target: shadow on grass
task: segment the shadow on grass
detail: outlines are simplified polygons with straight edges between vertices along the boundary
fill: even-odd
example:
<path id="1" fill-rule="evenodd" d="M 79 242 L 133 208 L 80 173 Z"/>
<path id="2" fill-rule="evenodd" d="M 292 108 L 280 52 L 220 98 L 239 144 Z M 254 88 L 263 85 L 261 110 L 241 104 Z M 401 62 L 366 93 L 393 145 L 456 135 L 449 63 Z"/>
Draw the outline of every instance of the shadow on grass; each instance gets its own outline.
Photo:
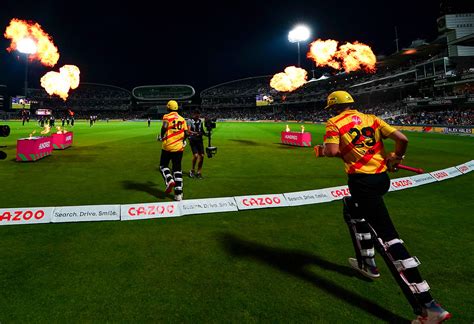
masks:
<path id="1" fill-rule="evenodd" d="M 257 146 L 261 146 L 263 144 L 261 143 L 256 141 L 248 140 L 242 140 L 234 139 L 230 139 L 230 141 L 239 143 L 245 145 Z"/>
<path id="2" fill-rule="evenodd" d="M 309 282 L 329 294 L 386 322 L 393 323 L 409 323 L 409 321 L 397 315 L 368 299 L 310 271 L 307 267 L 314 265 L 326 270 L 334 271 L 342 275 L 352 277 L 356 277 L 369 282 L 371 280 L 362 276 L 349 267 L 341 266 L 325 260 L 318 256 L 299 251 L 289 250 L 267 246 L 259 243 L 245 240 L 231 234 L 226 233 L 221 235 L 219 239 L 221 243 L 229 254 L 235 257 L 252 259 L 259 262 L 264 263 L 279 270 Z"/>
<path id="3" fill-rule="evenodd" d="M 282 149 L 286 149 L 293 150 L 299 148 L 296 146 L 280 143 L 272 143 L 275 145 L 279 148 Z"/>
<path id="4" fill-rule="evenodd" d="M 122 186 L 123 184 L 124 189 L 128 190 L 144 192 L 154 197 L 159 198 L 172 198 L 173 196 L 169 194 L 166 194 L 163 190 L 159 189 L 156 188 L 156 184 L 150 181 L 143 183 L 136 182 L 129 180 L 124 180 L 126 181 L 122 181 Z"/>
<path id="5" fill-rule="evenodd" d="M 80 163 L 84 162 L 88 163 L 90 162 L 94 162 L 98 160 L 100 156 L 97 154 L 76 154 L 76 152 L 73 153 L 75 154 L 63 154 L 59 157 L 57 158 L 64 162 L 65 161 L 73 163 Z M 54 153 L 50 156 L 56 159 L 57 155 L 53 155 Z M 71 151 L 70 149 L 68 152 Z"/>

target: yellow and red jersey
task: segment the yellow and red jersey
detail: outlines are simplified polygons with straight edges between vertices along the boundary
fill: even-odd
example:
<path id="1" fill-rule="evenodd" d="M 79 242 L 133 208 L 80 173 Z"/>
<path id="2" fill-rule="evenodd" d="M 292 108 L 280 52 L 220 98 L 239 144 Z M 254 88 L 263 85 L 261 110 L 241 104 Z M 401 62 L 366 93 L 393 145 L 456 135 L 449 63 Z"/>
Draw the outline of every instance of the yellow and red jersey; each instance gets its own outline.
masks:
<path id="1" fill-rule="evenodd" d="M 369 115 L 361 113 L 356 110 L 347 110 L 327 121 L 326 128 L 326 133 L 324 137 L 324 143 L 339 144 L 341 156 L 345 163 L 345 169 L 348 174 L 358 173 L 373 174 L 384 172 L 387 170 L 384 147 L 382 139 L 386 138 L 396 130 L 381 119 L 373 115 Z"/>
<path id="2" fill-rule="evenodd" d="M 185 138 L 185 133 L 188 129 L 185 119 L 176 112 L 172 112 L 167 114 L 163 118 L 163 123 L 167 121 L 167 126 L 165 134 L 162 140 L 162 149 L 171 152 L 179 152 L 184 150 L 183 142 Z"/>

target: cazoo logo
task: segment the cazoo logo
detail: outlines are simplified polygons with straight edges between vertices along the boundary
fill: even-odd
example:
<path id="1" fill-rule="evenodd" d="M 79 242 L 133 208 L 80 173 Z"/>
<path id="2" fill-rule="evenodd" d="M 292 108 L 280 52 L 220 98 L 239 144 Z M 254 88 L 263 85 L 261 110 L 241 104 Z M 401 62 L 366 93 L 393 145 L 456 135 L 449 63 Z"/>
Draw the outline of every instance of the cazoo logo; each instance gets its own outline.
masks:
<path id="1" fill-rule="evenodd" d="M 258 198 L 244 198 L 241 203 L 245 206 L 249 207 L 254 206 L 259 206 L 263 207 L 266 206 L 271 206 L 280 205 L 282 200 L 278 197 L 260 197 Z"/>
<path id="2" fill-rule="evenodd" d="M 331 195 L 336 198 L 347 197 L 345 196 L 350 196 L 350 192 L 348 188 L 344 188 L 340 189 L 331 191 Z"/>
<path id="3" fill-rule="evenodd" d="M 167 214 L 172 216 L 175 212 L 175 206 L 171 204 L 166 206 L 164 205 L 154 205 L 144 206 L 132 207 L 128 209 L 128 215 L 132 217 L 138 216 L 158 216 L 156 217 L 162 216 Z"/>
<path id="4" fill-rule="evenodd" d="M 411 180 L 405 179 L 406 180 L 402 180 L 394 181 L 393 180 L 392 185 L 394 188 L 398 188 L 409 187 L 413 185 L 413 182 Z"/>
<path id="5" fill-rule="evenodd" d="M 449 177 L 449 174 L 444 171 L 439 171 L 441 172 L 435 172 L 431 174 L 437 179 L 443 179 Z"/>
<path id="6" fill-rule="evenodd" d="M 0 215 L 0 222 L 5 221 L 9 222 L 26 221 L 30 221 L 31 219 L 35 220 L 41 220 L 45 215 L 45 211 L 43 210 L 31 211 L 33 210 L 20 211 L 22 210 L 17 210 L 15 211 L 6 211 L 1 214 Z"/>

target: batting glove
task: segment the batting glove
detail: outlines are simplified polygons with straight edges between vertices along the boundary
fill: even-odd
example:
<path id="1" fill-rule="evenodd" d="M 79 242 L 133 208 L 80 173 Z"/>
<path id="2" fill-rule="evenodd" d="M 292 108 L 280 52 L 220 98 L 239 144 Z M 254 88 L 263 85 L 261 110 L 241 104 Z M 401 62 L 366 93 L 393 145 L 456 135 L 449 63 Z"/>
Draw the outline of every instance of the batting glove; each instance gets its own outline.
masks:
<path id="1" fill-rule="evenodd" d="M 387 157 L 386 159 L 386 163 L 389 172 L 394 172 L 398 171 L 397 167 L 401 162 L 404 158 L 404 156 L 400 156 L 402 157 L 396 155 L 395 152 L 390 152 Z"/>

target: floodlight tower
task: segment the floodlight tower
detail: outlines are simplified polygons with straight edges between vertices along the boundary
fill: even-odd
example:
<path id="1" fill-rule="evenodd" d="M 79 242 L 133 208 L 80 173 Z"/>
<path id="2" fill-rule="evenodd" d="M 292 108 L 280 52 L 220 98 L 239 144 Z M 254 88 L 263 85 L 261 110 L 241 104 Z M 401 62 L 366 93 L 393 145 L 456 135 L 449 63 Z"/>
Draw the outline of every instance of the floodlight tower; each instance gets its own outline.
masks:
<path id="1" fill-rule="evenodd" d="M 301 67 L 300 56 L 300 43 L 309 39 L 311 33 L 309 28 L 307 26 L 303 25 L 297 25 L 289 32 L 288 37 L 289 42 L 293 43 L 297 43 L 298 47 L 298 67 Z"/>
<path id="2" fill-rule="evenodd" d="M 20 53 L 25 54 L 25 86 L 24 91 L 25 101 L 27 98 L 28 75 L 28 63 L 29 55 L 35 54 L 37 51 L 37 45 L 35 41 L 31 38 L 22 38 L 18 43 L 17 49 Z"/>

